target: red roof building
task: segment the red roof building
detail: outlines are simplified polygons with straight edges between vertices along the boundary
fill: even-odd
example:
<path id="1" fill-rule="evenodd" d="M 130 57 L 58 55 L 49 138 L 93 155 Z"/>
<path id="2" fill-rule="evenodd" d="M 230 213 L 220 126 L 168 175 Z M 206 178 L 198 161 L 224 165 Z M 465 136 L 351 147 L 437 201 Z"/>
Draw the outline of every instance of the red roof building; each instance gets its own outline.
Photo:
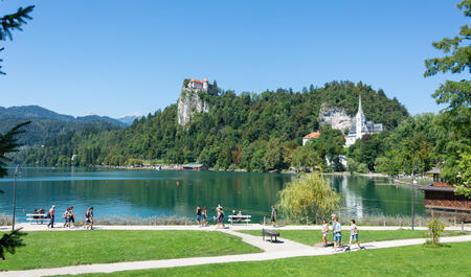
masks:
<path id="1" fill-rule="evenodd" d="M 314 132 L 312 132 L 308 134 L 303 137 L 303 143 L 301 144 L 305 145 L 308 142 L 314 139 L 318 139 L 320 137 L 321 133 L 318 131 Z"/>

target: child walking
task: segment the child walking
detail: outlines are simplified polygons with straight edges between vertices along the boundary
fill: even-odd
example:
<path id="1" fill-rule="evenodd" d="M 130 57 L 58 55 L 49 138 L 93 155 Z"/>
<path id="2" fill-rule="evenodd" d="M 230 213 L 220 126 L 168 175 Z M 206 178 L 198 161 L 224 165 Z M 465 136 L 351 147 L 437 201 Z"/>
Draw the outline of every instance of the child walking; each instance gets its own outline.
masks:
<path id="1" fill-rule="evenodd" d="M 351 232 L 349 244 L 349 249 L 351 249 L 352 243 L 352 242 L 356 242 L 358 246 L 359 249 L 362 249 L 362 247 L 361 247 L 358 235 L 358 228 L 354 219 L 351 220 L 350 232 Z"/>
<path id="2" fill-rule="evenodd" d="M 325 248 L 328 244 L 328 239 L 329 227 L 327 222 L 325 219 L 321 222 L 323 223 L 322 228 L 322 240 Z"/>
<path id="3" fill-rule="evenodd" d="M 342 237 L 341 232 L 341 225 L 338 221 L 338 219 L 336 215 L 334 214 L 332 215 L 333 227 L 333 232 L 334 244 L 333 248 L 335 252 L 338 248 L 342 247 L 342 243 L 341 241 Z"/>

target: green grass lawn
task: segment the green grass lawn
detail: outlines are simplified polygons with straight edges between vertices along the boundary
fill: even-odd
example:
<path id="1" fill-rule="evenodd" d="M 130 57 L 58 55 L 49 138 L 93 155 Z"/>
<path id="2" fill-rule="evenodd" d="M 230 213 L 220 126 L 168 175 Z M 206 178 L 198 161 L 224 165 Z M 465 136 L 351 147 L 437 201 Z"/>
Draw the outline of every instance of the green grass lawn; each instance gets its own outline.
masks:
<path id="1" fill-rule="evenodd" d="M 382 241 L 389 240 L 407 239 L 414 238 L 427 238 L 427 231 L 398 230 L 390 231 L 374 231 L 360 230 L 359 235 L 360 242 Z M 321 242 L 321 231 L 317 230 L 276 230 L 280 232 L 281 240 L 284 238 L 309 245 L 313 245 Z M 465 235 L 470 233 L 454 231 L 445 231 L 442 236 Z M 344 244 L 349 242 L 350 231 L 342 231 L 342 239 Z M 261 230 L 251 230 L 249 231 L 241 231 L 241 232 L 253 235 L 261 236 Z M 330 232 L 328 239 L 332 242 L 332 235 Z"/>
<path id="2" fill-rule="evenodd" d="M 470 256 L 471 250 L 471 243 L 458 243 L 436 248 L 422 245 L 398 248 L 358 251 L 329 256 L 305 257 L 274 260 L 272 261 L 233 263 L 162 269 L 139 271 L 132 271 L 115 273 L 110 275 L 119 277 L 130 276 L 238 276 L 356 276 L 364 277 L 377 276 L 409 276 L 413 277 L 422 276 L 470 276 L 471 268 Z"/>
<path id="3" fill-rule="evenodd" d="M 5 261 L 0 261 L 0 270 L 11 270 L 56 267 L 71 265 L 112 262 L 178 258 L 184 257 L 213 256 L 260 252 L 261 250 L 242 242 L 240 238 L 217 232 L 193 231 L 102 231 L 31 232 L 23 238 L 26 246 L 18 248 L 16 255 L 8 254 Z"/>

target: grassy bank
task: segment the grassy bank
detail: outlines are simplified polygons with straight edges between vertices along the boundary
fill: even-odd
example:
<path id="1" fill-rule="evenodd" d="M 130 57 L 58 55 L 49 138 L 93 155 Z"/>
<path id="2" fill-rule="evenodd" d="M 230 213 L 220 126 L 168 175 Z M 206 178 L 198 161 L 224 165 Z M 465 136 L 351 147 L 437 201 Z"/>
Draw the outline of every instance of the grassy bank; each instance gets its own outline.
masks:
<path id="1" fill-rule="evenodd" d="M 260 250 L 244 243 L 238 238 L 218 232 L 194 231 L 88 231 L 61 232 L 47 231 L 45 232 L 31 232 L 23 238 L 26 246 L 18 249 L 16 255 L 7 255 L 6 260 L 0 262 L 0 270 L 26 269 L 56 267 L 71 265 L 114 262 L 163 259 L 204 256 L 213 256 L 259 252 Z"/>
<path id="2" fill-rule="evenodd" d="M 360 230 L 359 237 L 360 241 L 363 242 L 379 241 L 418 238 L 428 238 L 428 231 L 397 230 L 391 231 L 374 231 Z M 282 239 L 284 238 L 308 245 L 313 245 L 321 242 L 321 232 L 318 230 L 279 230 Z M 465 232 L 451 231 L 445 231 L 442 236 L 455 236 L 457 235 L 470 234 Z M 261 230 L 250 230 L 248 231 L 241 231 L 241 232 L 253 235 L 261 236 Z M 342 231 L 342 238 L 344 243 L 348 243 L 350 233 L 347 231 Z M 328 240 L 332 242 L 332 235 L 330 232 Z"/>
<path id="3" fill-rule="evenodd" d="M 469 261 L 469 254 L 471 250 L 471 243 L 456 243 L 437 248 L 422 245 L 398 248 L 359 251 L 331 256 L 305 257 L 284 259 L 260 262 L 247 262 L 197 266 L 151 270 L 122 272 L 111 274 L 113 276 L 214 276 L 346 276 L 359 276 L 363 277 L 376 276 L 458 276 L 468 276 L 471 271 L 471 265 Z"/>

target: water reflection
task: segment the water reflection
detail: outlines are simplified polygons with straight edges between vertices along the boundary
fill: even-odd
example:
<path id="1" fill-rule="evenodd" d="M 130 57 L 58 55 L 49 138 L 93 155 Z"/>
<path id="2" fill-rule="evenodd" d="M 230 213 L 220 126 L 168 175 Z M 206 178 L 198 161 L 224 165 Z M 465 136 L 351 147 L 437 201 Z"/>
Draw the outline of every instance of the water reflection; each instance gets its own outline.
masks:
<path id="1" fill-rule="evenodd" d="M 262 221 L 264 215 L 269 215 L 271 205 L 277 201 L 278 193 L 294 175 L 282 174 L 234 173 L 218 172 L 164 171 L 88 169 L 25 168 L 17 186 L 19 220 L 24 220 L 25 213 L 37 208 L 47 208 L 52 204 L 57 205 L 59 213 L 68 206 L 73 205 L 79 218 L 88 206 L 94 206 L 98 217 L 104 217 L 113 215 L 146 217 L 168 215 L 193 216 L 195 205 L 207 206 L 211 217 L 217 204 L 222 204 L 228 211 L 241 210 L 254 216 L 255 221 Z M 380 178 L 333 176 L 328 178 L 332 185 L 342 196 L 342 211 L 350 214 L 355 217 L 361 217 L 369 215 L 410 215 L 413 190 L 407 187 L 390 185 L 388 179 Z M 11 178 L 0 179 L 0 188 L 6 192 L 0 196 L 0 213 L 11 214 Z M 420 215 L 424 213 L 422 192 L 415 195 L 416 213 Z"/>

